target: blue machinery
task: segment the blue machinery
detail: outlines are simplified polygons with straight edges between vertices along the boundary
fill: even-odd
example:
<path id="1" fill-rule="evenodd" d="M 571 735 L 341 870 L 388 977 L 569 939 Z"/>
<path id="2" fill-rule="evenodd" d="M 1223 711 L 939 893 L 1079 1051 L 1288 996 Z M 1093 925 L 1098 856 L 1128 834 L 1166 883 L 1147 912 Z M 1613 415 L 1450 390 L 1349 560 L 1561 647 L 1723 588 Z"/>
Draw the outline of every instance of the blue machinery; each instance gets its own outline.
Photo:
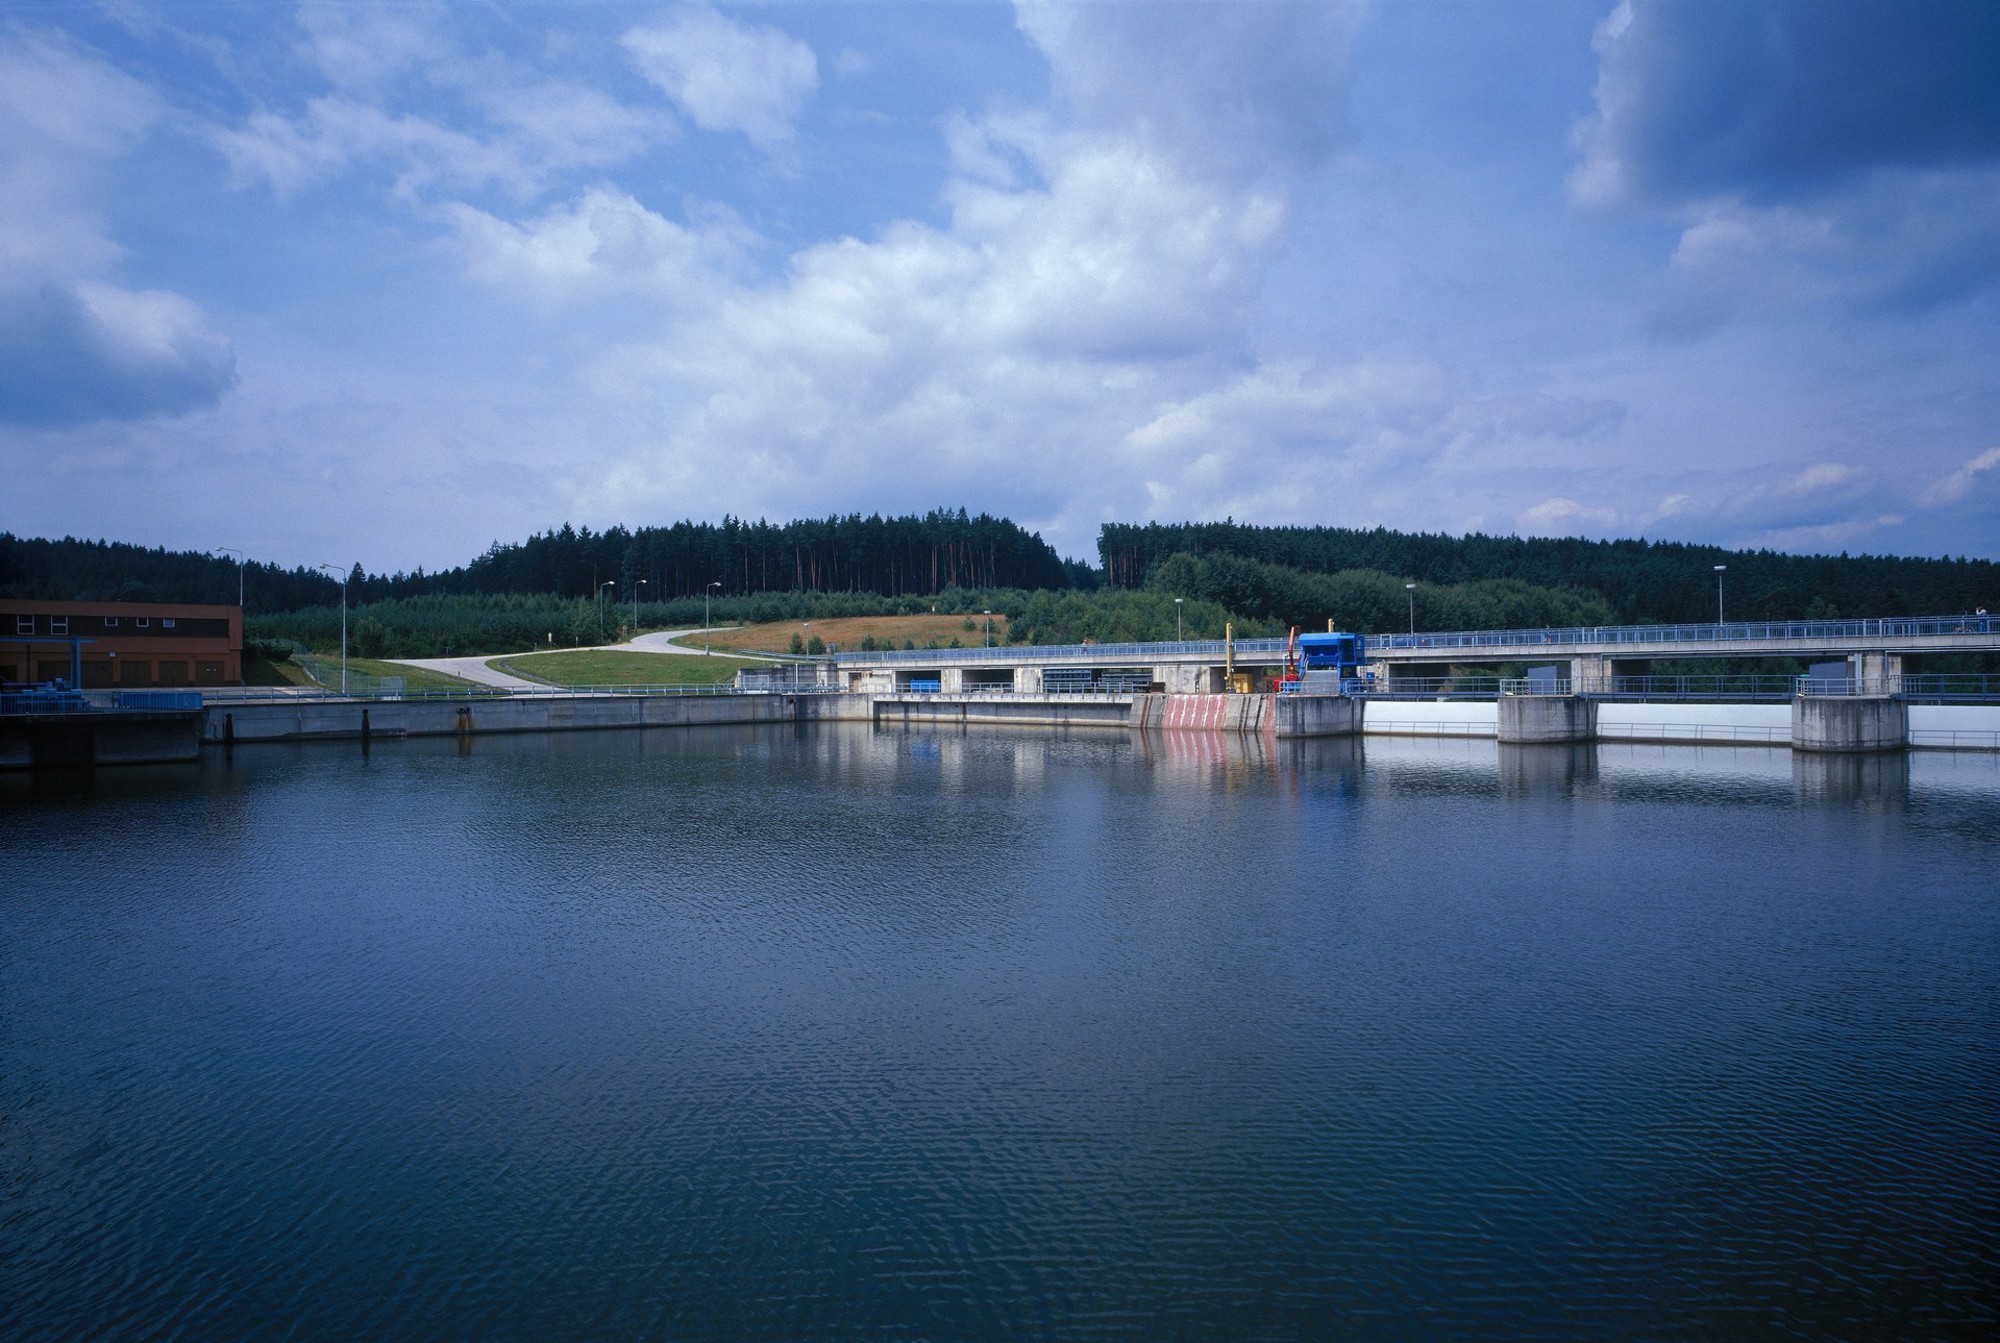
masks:
<path id="1" fill-rule="evenodd" d="M 1279 693 L 1292 693 L 1307 690 L 1341 693 L 1366 689 L 1373 681 L 1372 675 L 1363 672 L 1366 655 L 1366 637 L 1358 633 L 1336 632 L 1299 634 L 1294 630 L 1285 674 L 1278 682 Z"/>

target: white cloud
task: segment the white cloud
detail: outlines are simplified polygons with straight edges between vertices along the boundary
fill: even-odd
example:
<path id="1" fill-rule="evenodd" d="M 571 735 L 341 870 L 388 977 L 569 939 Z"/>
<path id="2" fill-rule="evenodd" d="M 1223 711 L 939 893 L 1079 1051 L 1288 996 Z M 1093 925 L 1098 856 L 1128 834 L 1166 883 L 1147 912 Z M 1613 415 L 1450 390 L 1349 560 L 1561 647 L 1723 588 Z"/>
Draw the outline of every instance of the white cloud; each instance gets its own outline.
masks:
<path id="1" fill-rule="evenodd" d="M 1935 482 L 1923 492 L 1920 501 L 1925 507 L 1937 507 L 1958 503 L 1974 492 L 1988 473 L 2000 473 L 2000 447 L 1996 447 L 1979 454 L 1957 470 Z M 2000 474 L 1991 478 L 2000 479 Z"/>
<path id="2" fill-rule="evenodd" d="M 357 167 L 384 166 L 392 173 L 394 194 L 408 203 L 435 191 L 503 190 L 519 198 L 533 197 L 564 174 L 615 166 L 674 136 L 675 126 L 665 110 L 628 106 L 590 84 L 549 77 L 493 54 L 469 55 L 439 30 L 440 7 L 309 5 L 301 14 L 307 32 L 302 50 L 333 86 L 290 111 L 261 106 L 236 125 L 212 126 L 209 136 L 240 176 L 264 181 L 281 196 L 294 194 Z"/>
<path id="3" fill-rule="evenodd" d="M 1520 512 L 1517 521 L 1519 530 L 1529 535 L 1571 535 L 1615 530 L 1621 522 L 1621 515 L 1615 508 L 1587 505 L 1572 499 L 1559 497 L 1550 499 Z"/>
<path id="4" fill-rule="evenodd" d="M 212 403 L 236 383 L 234 353 L 195 303 L 168 290 L 124 288 L 111 278 L 124 252 L 109 235 L 96 203 L 107 189 L 103 177 L 114 160 L 134 147 L 162 114 L 159 103 L 143 86 L 61 39 L 17 32 L 0 35 L 0 269 L 0 423 L 63 424 L 177 413 Z"/>
<path id="5" fill-rule="evenodd" d="M 790 140 L 805 98 L 818 87 L 817 59 L 810 47 L 775 28 L 738 23 L 703 5 L 683 7 L 662 24 L 632 28 L 623 38 L 625 48 L 641 72 L 671 98 L 695 124 L 710 131 L 738 131 L 766 150 Z"/>
<path id="6" fill-rule="evenodd" d="M 1312 164 L 1328 154 L 1345 135 L 1345 92 L 1348 50 L 1366 12 L 1359 0 L 1267 0 L 1263 3 L 1079 4 L 1047 0 L 1016 0 L 1017 23 L 1050 61 L 1058 96 L 1080 127 L 1109 130 L 1210 170 L 1238 173 Z"/>
<path id="7" fill-rule="evenodd" d="M 545 303 L 574 303 L 582 300 L 642 296 L 652 301 L 695 302 L 721 299 L 724 286 L 741 282 L 749 274 L 749 254 L 759 240 L 732 218 L 721 215 L 701 227 L 684 227 L 648 209 L 627 193 L 603 187 L 585 193 L 573 206 L 554 208 L 519 226 L 463 204 L 451 209 L 470 278 Z"/>

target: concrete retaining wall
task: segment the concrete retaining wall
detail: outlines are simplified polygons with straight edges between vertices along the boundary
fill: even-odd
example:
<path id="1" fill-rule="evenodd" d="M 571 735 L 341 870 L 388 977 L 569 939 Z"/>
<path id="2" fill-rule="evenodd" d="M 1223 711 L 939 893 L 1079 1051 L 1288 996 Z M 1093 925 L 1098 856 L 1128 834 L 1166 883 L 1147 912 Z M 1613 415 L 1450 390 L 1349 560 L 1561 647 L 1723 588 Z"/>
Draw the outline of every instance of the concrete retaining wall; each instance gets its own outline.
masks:
<path id="1" fill-rule="evenodd" d="M 1006 697 L 987 695 L 920 694 L 878 698 L 873 701 L 873 720 L 879 724 L 963 726 L 1005 724 L 1031 726 L 1092 727 L 1128 728 L 1134 710 L 1129 697 Z"/>
<path id="2" fill-rule="evenodd" d="M 360 738 L 364 712 L 371 736 L 385 737 L 778 722 L 1010 723 L 1047 726 L 1095 726 L 1284 737 L 1347 735 L 1496 737 L 1501 706 L 1493 701 L 1360 701 L 1320 696 L 1162 695 L 1092 698 L 1052 696 L 1023 701 L 989 696 L 910 696 L 882 703 L 865 692 L 832 694 L 675 697 L 546 696 L 408 701 L 279 699 L 211 702 L 202 735 L 208 743 Z M 1596 703 L 1595 737 L 1604 741 L 1792 745 L 1794 709 L 1789 705 Z M 1801 749 L 1895 749 L 1901 746 L 2000 750 L 2000 706 L 1913 706 L 1907 706 L 1907 735 L 1896 740 L 1893 722 L 1875 728 L 1876 746 Z M 26 737 L 0 734 L 0 768 L 27 766 L 33 753 Z M 158 759 L 161 742 L 133 743 L 137 758 Z M 111 742 L 99 759 L 131 758 L 124 747 Z M 1508 697 L 1524 705 L 1552 697 Z"/>
<path id="3" fill-rule="evenodd" d="M 1268 728 L 1271 697 L 1256 695 L 1196 694 L 1146 694 L 1134 696 L 1129 724 L 1135 729 L 1202 732 L 1209 731 L 1255 735 L 1264 733 Z"/>
<path id="4" fill-rule="evenodd" d="M 1678 704 L 1599 702 L 1597 736 L 1602 741 L 1727 744 L 1789 746 L 1791 738 L 1790 708 L 1787 704 L 1728 704 L 1710 703 Z"/>
<path id="5" fill-rule="evenodd" d="M 2000 750 L 2000 706 L 1978 705 L 1925 705 L 1913 704 L 1908 706 L 1909 740 L 1912 746 L 1922 748 Z"/>
<path id="6" fill-rule="evenodd" d="M 199 757 L 201 715 L 194 711 L 178 712 L 80 713 L 13 717 L 0 724 L 0 770 L 191 761 Z"/>
<path id="7" fill-rule="evenodd" d="M 560 696 L 408 701 L 301 700 L 256 703 L 226 702 L 209 706 L 203 739 L 209 743 L 361 738 L 364 728 L 373 737 L 424 736 L 795 721 L 799 701 L 858 698 L 843 696 L 731 695 L 694 697 Z"/>
<path id="8" fill-rule="evenodd" d="M 1410 736 L 1493 737 L 1497 734 L 1497 705 L 1493 700 L 1467 701 L 1372 700 L 1366 703 L 1362 729 L 1366 735 Z"/>

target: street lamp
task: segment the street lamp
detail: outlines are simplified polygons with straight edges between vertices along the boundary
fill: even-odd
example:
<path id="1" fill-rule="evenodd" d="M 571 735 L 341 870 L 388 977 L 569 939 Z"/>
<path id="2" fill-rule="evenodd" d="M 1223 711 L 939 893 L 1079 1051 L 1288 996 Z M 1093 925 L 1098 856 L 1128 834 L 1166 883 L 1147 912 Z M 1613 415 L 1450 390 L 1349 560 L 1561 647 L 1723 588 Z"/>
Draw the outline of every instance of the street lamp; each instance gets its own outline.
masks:
<path id="1" fill-rule="evenodd" d="M 991 617 L 992 613 L 990 609 L 985 609 L 983 613 L 985 617 L 985 625 L 984 646 L 989 647 L 993 647 L 993 642 L 991 636 Z"/>
<path id="2" fill-rule="evenodd" d="M 606 636 L 604 608 L 605 604 L 603 595 L 605 587 L 616 587 L 617 579 L 603 581 L 598 584 L 596 595 L 600 611 L 600 645 L 604 642 Z"/>
<path id="3" fill-rule="evenodd" d="M 1176 643 L 1181 642 L 1183 638 L 1183 623 L 1182 619 L 1184 602 L 1183 598 L 1173 598 L 1176 609 Z"/>
<path id="4" fill-rule="evenodd" d="M 633 584 L 633 607 L 632 630 L 633 636 L 636 637 L 638 630 L 638 588 L 645 586 L 648 580 L 640 579 Z"/>
<path id="5" fill-rule="evenodd" d="M 348 690 L 347 662 L 348 654 L 347 627 L 347 597 L 348 577 L 329 564 L 323 563 L 315 567 L 336 577 L 341 587 L 341 661 L 342 667 L 341 692 L 344 696 Z"/>
<path id="6" fill-rule="evenodd" d="M 1414 636 L 1414 593 L 1417 586 L 1413 581 L 1405 584 L 1409 602 L 1409 633 Z"/>
<path id="7" fill-rule="evenodd" d="M 1713 566 L 1717 581 L 1718 613 L 1718 625 L 1724 623 L 1723 588 L 1724 581 L 1723 576 L 1726 570 L 1726 565 L 1717 564 Z"/>
<path id="8" fill-rule="evenodd" d="M 712 590 L 720 586 L 720 580 L 710 582 L 705 586 L 704 595 L 704 655 L 710 654 L 709 637 L 711 625 L 710 616 L 710 601 Z"/>
<path id="9" fill-rule="evenodd" d="M 235 556 L 239 574 L 239 594 L 238 607 L 242 609 L 244 596 L 243 575 L 244 552 L 226 547 L 218 547 L 211 553 L 222 553 Z"/>

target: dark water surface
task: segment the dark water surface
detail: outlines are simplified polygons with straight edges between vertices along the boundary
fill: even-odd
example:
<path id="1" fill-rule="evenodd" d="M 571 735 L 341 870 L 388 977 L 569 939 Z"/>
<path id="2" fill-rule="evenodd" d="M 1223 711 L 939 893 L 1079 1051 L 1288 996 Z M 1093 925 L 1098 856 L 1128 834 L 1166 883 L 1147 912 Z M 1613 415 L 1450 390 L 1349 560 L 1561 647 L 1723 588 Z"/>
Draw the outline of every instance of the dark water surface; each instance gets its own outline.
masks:
<path id="1" fill-rule="evenodd" d="M 193 766 L 0 780 L 0 1334 L 8 1338 L 506 1339 L 1991 1337 L 2000 1257 L 2000 758 L 1966 755 L 1816 762 L 1781 751 L 1618 747 L 1526 753 L 1482 743 L 1317 742 L 1279 749 L 1202 738 L 763 728 L 249 750 Z"/>

